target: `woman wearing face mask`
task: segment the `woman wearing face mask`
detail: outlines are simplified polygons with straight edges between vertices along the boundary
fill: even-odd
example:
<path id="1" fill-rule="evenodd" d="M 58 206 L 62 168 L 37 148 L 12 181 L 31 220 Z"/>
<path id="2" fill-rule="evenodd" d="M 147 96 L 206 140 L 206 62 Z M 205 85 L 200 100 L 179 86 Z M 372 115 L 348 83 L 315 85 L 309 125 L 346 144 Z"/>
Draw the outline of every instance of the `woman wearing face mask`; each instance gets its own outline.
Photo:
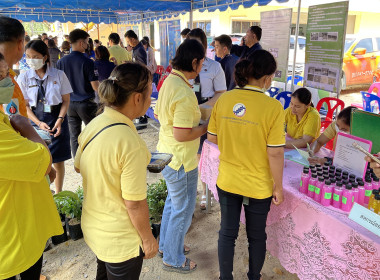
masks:
<path id="1" fill-rule="evenodd" d="M 350 106 L 342 110 L 337 116 L 337 120 L 332 122 L 324 131 L 312 145 L 311 148 L 314 155 L 326 144 L 332 139 L 334 139 L 334 148 L 335 150 L 336 136 L 340 132 L 349 134 L 350 130 L 351 112 L 358 108 Z M 308 159 L 311 164 L 323 164 L 328 160 L 325 158 L 320 158 L 315 156 Z"/>
<path id="2" fill-rule="evenodd" d="M 15 280 L 18 273 L 22 280 L 39 280 L 43 261 L 43 252 L 47 241 L 51 236 L 63 234 L 62 226 L 46 178 L 51 169 L 51 157 L 47 147 L 30 124 L 28 119 L 20 115 L 8 116 L 0 111 L 0 145 L 1 149 L 0 158 L 0 213 L 1 218 L 0 227 L 0 279 Z M 8 67 L 4 60 L 4 56 L 0 52 L 0 105 L 9 103 L 12 98 L 14 87 L 12 80 L 8 75 Z"/>
<path id="3" fill-rule="evenodd" d="M 188 80 L 196 78 L 202 68 L 205 54 L 204 48 L 198 40 L 187 39 L 178 47 L 175 57 L 172 62 L 173 68 L 172 72 L 165 80 L 160 92 L 154 114 L 161 124 L 157 148 L 159 152 L 173 154 L 172 162 L 161 172 L 167 183 L 168 193 L 162 217 L 159 248 L 161 257 L 163 257 L 163 270 L 181 273 L 190 273 L 196 269 L 196 263 L 185 257 L 189 250 L 184 247 L 184 238 L 191 224 L 196 201 L 198 170 L 197 151 L 199 146 L 200 136 L 206 133 L 207 124 L 199 125 L 201 115 L 196 97 Z"/>
<path id="4" fill-rule="evenodd" d="M 321 122 L 320 118 L 319 113 L 314 107 L 311 100 L 312 98 L 311 92 L 305 88 L 300 88 L 291 94 L 291 98 L 290 107 L 285 110 L 285 119 L 287 135 L 292 139 L 287 139 L 286 144 L 286 148 L 294 149 L 294 146 L 298 148 L 306 148 L 307 144 L 311 144 L 313 141 L 317 139 L 320 133 Z"/>
<path id="5" fill-rule="evenodd" d="M 246 221 L 246 229 L 249 245 L 249 265 L 248 280 L 261 280 L 261 270 L 264 263 L 266 251 L 266 220 L 272 202 L 276 205 L 282 204 L 283 198 L 282 178 L 283 174 L 285 138 L 284 125 L 284 111 L 280 102 L 266 95 L 264 89 L 270 86 L 277 66 L 273 55 L 264 50 L 256 50 L 247 58 L 237 63 L 235 67 L 235 82 L 240 87 L 227 92 L 220 97 L 213 108 L 208 128 L 208 140 L 218 145 L 220 153 L 219 175 L 217 181 L 217 189 L 219 197 L 221 212 L 221 224 L 218 243 L 218 254 L 221 280 L 232 279 L 235 240 L 238 235 L 241 209 L 244 205 Z"/>
<path id="6" fill-rule="evenodd" d="M 18 77 L 18 82 L 22 91 L 27 104 L 28 118 L 32 120 L 35 126 L 50 133 L 52 142 L 49 146 L 53 159 L 53 165 L 57 172 L 56 178 L 54 182 L 57 193 L 62 191 L 65 170 L 64 161 L 71 159 L 70 138 L 66 114 L 70 101 L 70 94 L 72 91 L 70 84 L 64 72 L 55 68 L 50 67 L 49 62 L 49 54 L 48 47 L 40 40 L 33 40 L 25 46 L 28 65 L 32 68 Z"/>

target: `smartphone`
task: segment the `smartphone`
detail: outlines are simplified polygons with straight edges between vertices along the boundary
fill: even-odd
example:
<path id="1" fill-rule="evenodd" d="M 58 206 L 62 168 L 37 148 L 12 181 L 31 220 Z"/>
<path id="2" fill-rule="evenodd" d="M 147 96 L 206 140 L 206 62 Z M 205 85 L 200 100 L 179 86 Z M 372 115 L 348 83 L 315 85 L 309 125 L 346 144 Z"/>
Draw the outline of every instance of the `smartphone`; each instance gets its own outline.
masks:
<path id="1" fill-rule="evenodd" d="M 376 157 L 367 151 L 365 149 L 355 142 L 355 143 L 352 144 L 353 148 L 354 147 L 369 157 L 373 160 L 378 164 L 380 164 L 380 159 Z"/>

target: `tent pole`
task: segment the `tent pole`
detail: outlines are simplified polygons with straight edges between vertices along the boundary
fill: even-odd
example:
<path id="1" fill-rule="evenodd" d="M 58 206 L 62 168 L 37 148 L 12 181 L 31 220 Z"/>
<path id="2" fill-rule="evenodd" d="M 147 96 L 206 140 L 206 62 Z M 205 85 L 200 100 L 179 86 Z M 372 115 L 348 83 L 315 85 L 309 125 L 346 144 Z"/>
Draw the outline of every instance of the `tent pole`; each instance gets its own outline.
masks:
<path id="1" fill-rule="evenodd" d="M 294 50 L 293 65 L 292 71 L 291 88 L 291 92 L 293 92 L 294 88 L 294 81 L 295 71 L 296 59 L 298 43 L 299 25 L 300 20 L 301 4 L 301 0 L 298 0 L 298 5 L 297 18 L 295 34 Z"/>
<path id="2" fill-rule="evenodd" d="M 100 33 L 99 28 L 99 24 L 97 24 L 97 29 L 98 33 L 97 31 L 98 35 L 98 40 L 100 40 Z"/>
<path id="3" fill-rule="evenodd" d="M 191 0 L 190 16 L 189 23 L 190 26 L 188 27 L 191 29 L 193 29 L 193 0 Z"/>

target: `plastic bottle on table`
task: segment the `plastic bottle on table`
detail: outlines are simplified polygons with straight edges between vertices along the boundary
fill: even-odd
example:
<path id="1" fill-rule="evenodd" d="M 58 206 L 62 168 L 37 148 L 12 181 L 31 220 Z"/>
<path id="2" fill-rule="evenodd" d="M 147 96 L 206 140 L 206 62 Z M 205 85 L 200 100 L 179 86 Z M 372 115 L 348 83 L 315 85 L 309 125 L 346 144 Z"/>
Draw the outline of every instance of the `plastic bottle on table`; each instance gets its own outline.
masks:
<path id="1" fill-rule="evenodd" d="M 373 192 L 372 193 L 369 199 L 368 208 L 369 209 L 371 209 L 373 203 L 375 199 L 375 196 L 379 194 L 380 194 L 379 190 L 375 189 L 371 191 Z"/>
<path id="2" fill-rule="evenodd" d="M 354 202 L 359 203 L 359 194 L 358 183 L 356 182 L 350 182 L 351 184 L 354 198 Z"/>
<path id="3" fill-rule="evenodd" d="M 346 212 L 349 212 L 351 209 L 353 205 L 353 201 L 354 199 L 352 190 L 352 186 L 349 184 L 343 189 L 342 200 L 341 209 Z"/>
<path id="4" fill-rule="evenodd" d="M 331 187 L 331 182 L 332 181 L 328 180 L 327 181 L 326 180 L 322 189 L 321 196 L 321 204 L 325 206 L 330 206 L 331 204 L 333 189 L 332 185 Z"/>
<path id="5" fill-rule="evenodd" d="M 368 204 L 369 200 L 370 195 L 371 197 L 373 187 L 372 186 L 372 181 L 370 177 L 366 177 L 365 179 L 364 188 L 365 186 L 365 191 L 364 204 Z"/>
<path id="6" fill-rule="evenodd" d="M 310 179 L 309 170 L 308 168 L 304 168 L 301 177 L 300 185 L 300 189 L 299 189 L 301 193 L 305 193 L 306 194 L 308 189 L 309 179 Z"/>
<path id="7" fill-rule="evenodd" d="M 336 208 L 341 208 L 341 200 L 343 191 L 342 184 L 341 182 L 337 182 L 333 192 L 333 195 L 332 206 Z"/>
<path id="8" fill-rule="evenodd" d="M 314 198 L 315 201 L 320 203 L 321 201 L 321 191 L 324 185 L 324 179 L 323 177 L 319 177 L 318 180 L 317 185 L 316 183 Z"/>
<path id="9" fill-rule="evenodd" d="M 380 180 L 379 178 L 375 176 L 374 178 L 373 176 L 372 185 L 373 189 L 379 189 L 380 187 Z"/>
<path id="10" fill-rule="evenodd" d="M 307 194 L 310 198 L 314 198 L 316 183 L 317 185 L 317 175 L 315 174 L 313 174 L 309 181 L 308 190 Z"/>
<path id="11" fill-rule="evenodd" d="M 336 179 L 335 178 L 331 178 L 330 180 L 331 184 L 331 187 L 334 188 L 335 188 L 336 184 Z"/>
<path id="12" fill-rule="evenodd" d="M 377 214 L 379 214 L 380 212 L 380 195 L 378 194 L 377 194 L 374 199 L 371 205 L 371 209 L 370 207 L 368 207 L 369 209 L 370 210 L 376 213 Z"/>
<path id="13" fill-rule="evenodd" d="M 358 187 L 359 195 L 358 202 L 360 205 L 364 205 L 365 197 L 365 192 L 366 190 L 364 186 L 364 182 L 361 180 L 359 180 L 358 183 Z"/>

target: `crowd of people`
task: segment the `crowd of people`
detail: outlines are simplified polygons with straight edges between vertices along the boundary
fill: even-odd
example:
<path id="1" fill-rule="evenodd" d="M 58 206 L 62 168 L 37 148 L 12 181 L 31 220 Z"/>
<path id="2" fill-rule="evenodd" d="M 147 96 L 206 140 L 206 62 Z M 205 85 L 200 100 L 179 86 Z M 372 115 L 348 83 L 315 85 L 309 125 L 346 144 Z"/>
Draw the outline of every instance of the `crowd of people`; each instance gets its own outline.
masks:
<path id="1" fill-rule="evenodd" d="M 66 160 L 74 157 L 75 170 L 83 177 L 84 198 L 82 217 L 82 228 L 86 242 L 97 257 L 97 280 L 139 279 L 143 261 L 156 255 L 163 259 L 162 268 L 169 272 L 190 273 L 197 268 L 197 263 L 185 256 L 192 250 L 184 244 L 185 236 L 190 226 L 196 204 L 199 156 L 205 139 L 218 145 L 220 152 L 220 164 L 217 185 L 221 211 L 221 223 L 218 242 L 220 280 L 233 279 L 233 263 L 235 242 L 238 235 L 241 207 L 245 209 L 249 257 L 248 279 L 260 280 L 266 249 L 266 221 L 272 203 L 279 206 L 284 199 L 282 187 L 285 148 L 303 148 L 310 144 L 315 153 L 340 131 L 349 132 L 351 107 L 342 110 L 333 124 L 320 136 L 320 115 L 313 106 L 310 90 L 301 88 L 292 93 L 290 107 L 284 111 L 281 103 L 265 94 L 272 82 L 277 66 L 275 58 L 260 46 L 262 29 L 254 25 L 247 30 L 243 45 L 235 46 L 228 35 L 216 36 L 214 44 L 218 62 L 206 57 L 207 39 L 203 29 L 187 29 L 180 32 L 184 39 L 171 62 L 173 69 L 161 87 L 154 113 L 160 124 L 158 152 L 173 154 L 172 162 L 161 171 L 167 185 L 168 194 L 163 212 L 159 244 L 153 236 L 150 226 L 147 199 L 146 174 L 151 155 L 145 143 L 137 132 L 134 119 L 146 123 L 145 114 L 151 103 L 152 81 L 157 65 L 149 38 L 145 37 L 140 41 L 136 33 L 130 30 L 125 33 L 126 49 L 121 44 L 121 38 L 116 32 L 108 36 L 108 49 L 98 40 L 92 41 L 88 33 L 79 29 L 72 30 L 58 50 L 56 40 L 45 35 L 32 41 L 18 20 L 0 16 L 0 237 L 0 279 L 14 279 L 19 273 L 22 279 L 39 280 L 42 267 L 44 246 L 49 237 L 62 234 L 62 228 L 48 183 L 54 182 L 57 193 L 63 189 Z M 199 106 L 203 104 L 213 107 L 210 119 L 202 124 Z M 205 208 L 205 185 L 199 207 Z M 11 67 L 18 62 L 20 70 L 18 77 Z M 314 156 L 309 161 L 321 163 L 326 160 Z M 372 164 L 374 172 L 380 177 L 380 166 Z"/>

